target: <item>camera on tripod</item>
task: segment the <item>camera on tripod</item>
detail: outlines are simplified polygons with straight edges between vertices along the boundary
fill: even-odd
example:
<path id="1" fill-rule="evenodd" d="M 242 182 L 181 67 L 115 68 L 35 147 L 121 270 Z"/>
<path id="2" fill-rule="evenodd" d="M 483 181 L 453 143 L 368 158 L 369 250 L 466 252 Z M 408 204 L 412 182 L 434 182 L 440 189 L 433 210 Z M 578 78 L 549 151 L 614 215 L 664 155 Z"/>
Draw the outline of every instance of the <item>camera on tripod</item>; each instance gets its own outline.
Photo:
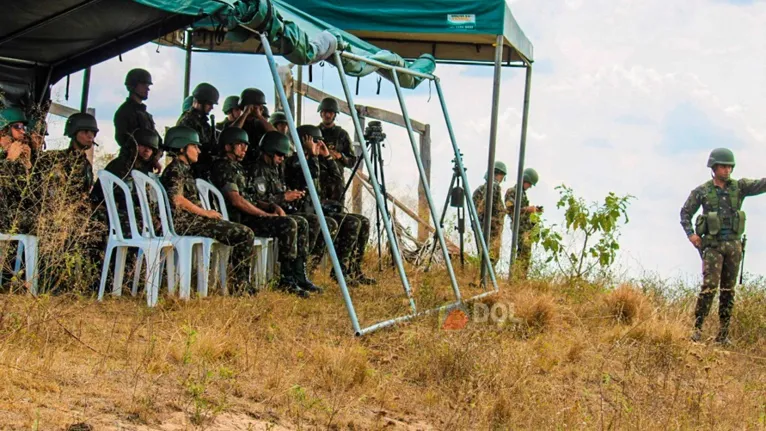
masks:
<path id="1" fill-rule="evenodd" d="M 375 144 L 380 143 L 386 139 L 386 135 L 383 131 L 382 126 L 380 121 L 370 121 L 367 126 L 364 133 L 364 137 L 367 142 L 371 144 Z"/>

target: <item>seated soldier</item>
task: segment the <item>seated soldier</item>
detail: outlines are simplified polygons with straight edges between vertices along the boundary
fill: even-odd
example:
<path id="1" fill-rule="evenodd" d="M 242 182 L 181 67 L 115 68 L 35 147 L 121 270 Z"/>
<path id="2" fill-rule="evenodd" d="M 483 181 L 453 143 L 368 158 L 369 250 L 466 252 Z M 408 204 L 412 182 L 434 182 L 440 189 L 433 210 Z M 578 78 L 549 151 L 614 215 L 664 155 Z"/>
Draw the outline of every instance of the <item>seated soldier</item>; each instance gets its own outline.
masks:
<path id="1" fill-rule="evenodd" d="M 213 210 L 205 210 L 202 206 L 194 177 L 190 167 L 197 162 L 200 152 L 200 142 L 197 132 L 185 126 L 175 126 L 168 130 L 165 140 L 165 148 L 176 156 L 162 174 L 161 181 L 166 189 L 171 205 L 175 231 L 180 235 L 202 236 L 214 239 L 226 245 L 233 247 L 231 261 L 234 271 L 234 291 L 250 291 L 249 275 L 255 235 L 252 230 L 240 224 L 223 220 L 221 214 Z"/>
<path id="2" fill-rule="evenodd" d="M 27 119 L 23 111 L 17 108 L 7 108 L 0 111 L 0 233 L 32 233 L 35 216 L 32 212 L 34 209 L 33 200 L 28 187 L 30 171 L 32 167 L 31 155 L 32 151 L 28 143 L 26 132 Z"/>
<path id="3" fill-rule="evenodd" d="M 200 139 L 200 152 L 199 160 L 192 168 L 194 174 L 196 178 L 208 179 L 214 156 L 218 154 L 215 130 L 210 121 L 209 115 L 213 108 L 218 103 L 219 95 L 218 90 L 210 84 L 206 83 L 201 83 L 195 87 L 192 95 L 193 99 L 192 107 L 183 113 L 177 122 L 176 126 L 185 126 L 191 128 L 197 132 Z"/>
<path id="4" fill-rule="evenodd" d="M 246 132 L 240 128 L 229 127 L 222 132 L 219 143 L 224 148 L 224 157 L 215 161 L 212 172 L 213 184 L 220 189 L 224 195 L 231 219 L 250 227 L 257 236 L 276 238 L 279 242 L 280 278 L 277 287 L 284 291 L 306 297 L 308 292 L 317 292 L 321 290 L 307 279 L 298 261 L 298 222 L 290 217 L 286 217 L 279 207 L 269 202 L 259 201 L 248 186 L 245 170 L 241 163 L 247 153 L 248 141 Z"/>

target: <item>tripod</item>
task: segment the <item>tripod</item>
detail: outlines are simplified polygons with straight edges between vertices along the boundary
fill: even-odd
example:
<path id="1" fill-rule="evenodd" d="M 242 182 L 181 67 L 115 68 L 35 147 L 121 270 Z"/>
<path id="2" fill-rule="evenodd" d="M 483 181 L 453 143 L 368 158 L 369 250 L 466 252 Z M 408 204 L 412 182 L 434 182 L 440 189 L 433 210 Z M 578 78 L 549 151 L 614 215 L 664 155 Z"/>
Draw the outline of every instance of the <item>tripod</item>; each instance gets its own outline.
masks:
<path id="1" fill-rule="evenodd" d="M 465 216 L 466 212 L 465 199 L 465 190 L 462 185 L 462 177 L 457 163 L 457 159 L 453 159 L 453 174 L 444 204 L 443 210 L 439 221 L 439 225 L 442 230 L 444 229 L 444 220 L 449 206 L 456 208 L 457 218 L 457 227 L 460 237 L 459 243 L 460 245 L 460 254 L 461 268 L 465 265 L 464 252 Z M 433 244 L 429 253 L 429 258 L 426 266 L 425 271 L 429 271 L 438 242 L 438 237 L 435 232 L 432 241 Z M 460 157 L 463 157 L 461 152 Z"/>

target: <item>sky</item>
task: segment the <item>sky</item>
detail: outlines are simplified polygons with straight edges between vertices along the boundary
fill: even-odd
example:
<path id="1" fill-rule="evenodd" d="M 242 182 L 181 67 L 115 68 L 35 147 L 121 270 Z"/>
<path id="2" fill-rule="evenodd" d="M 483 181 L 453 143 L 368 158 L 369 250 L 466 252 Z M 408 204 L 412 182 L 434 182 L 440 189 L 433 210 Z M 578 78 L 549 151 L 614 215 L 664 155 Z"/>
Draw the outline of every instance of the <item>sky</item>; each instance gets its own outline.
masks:
<path id="1" fill-rule="evenodd" d="M 710 178 L 705 164 L 711 148 L 725 146 L 735 151 L 738 163 L 734 177 L 761 178 L 765 173 L 759 161 L 766 160 L 766 49 L 766 2 L 757 0 L 565 0 L 553 1 L 513 0 L 508 2 L 517 21 L 533 44 L 535 52 L 525 166 L 537 169 L 541 182 L 528 192 L 531 203 L 546 206 L 546 223 L 561 223 L 564 214 L 554 210 L 558 195 L 554 187 L 565 183 L 588 201 L 601 200 L 609 191 L 636 196 L 629 208 L 630 221 L 623 229 L 619 265 L 631 274 L 654 273 L 666 278 L 695 276 L 700 268 L 699 256 L 687 240 L 679 224 L 679 209 L 692 189 Z M 95 109 L 100 128 L 101 155 L 116 152 L 112 115 L 126 96 L 123 82 L 126 71 L 138 66 L 151 71 L 154 83 L 147 104 L 161 131 L 174 124 L 182 109 L 184 52 L 179 49 L 149 44 L 93 67 L 89 105 Z M 480 185 L 486 169 L 490 124 L 492 73 L 491 67 L 438 65 L 435 73 L 440 77 L 472 189 Z M 221 99 L 251 86 L 263 89 L 273 112 L 273 84 L 264 56 L 195 53 L 192 62 L 192 86 L 207 81 L 220 89 Z M 424 83 L 414 90 L 404 90 L 408 111 L 418 121 L 432 125 L 432 196 L 440 213 L 452 173 L 452 150 L 435 90 Z M 505 68 L 502 74 L 500 115 L 496 159 L 504 161 L 513 172 L 502 188 L 512 187 L 517 169 L 524 84 L 524 69 Z M 414 206 L 418 173 L 405 130 L 384 123 L 388 138 L 383 152 L 388 189 Z M 748 222 L 747 272 L 766 275 L 758 263 L 766 259 L 766 196 L 745 199 Z M 399 111 L 392 83 L 384 80 L 378 95 L 375 74 L 361 80 L 356 103 Z M 336 69 L 329 65 L 314 65 L 311 85 L 337 96 L 343 94 Z M 65 79 L 54 85 L 54 100 L 79 108 L 82 73 L 71 75 L 67 101 Z M 51 146 L 63 145 L 61 121 L 52 121 Z M 303 122 L 317 122 L 316 104 L 307 100 Z M 505 222 L 504 243 L 510 244 L 509 221 Z M 350 118 L 342 117 L 338 122 L 351 132 Z M 219 105 L 213 113 L 219 119 L 224 118 Z"/>

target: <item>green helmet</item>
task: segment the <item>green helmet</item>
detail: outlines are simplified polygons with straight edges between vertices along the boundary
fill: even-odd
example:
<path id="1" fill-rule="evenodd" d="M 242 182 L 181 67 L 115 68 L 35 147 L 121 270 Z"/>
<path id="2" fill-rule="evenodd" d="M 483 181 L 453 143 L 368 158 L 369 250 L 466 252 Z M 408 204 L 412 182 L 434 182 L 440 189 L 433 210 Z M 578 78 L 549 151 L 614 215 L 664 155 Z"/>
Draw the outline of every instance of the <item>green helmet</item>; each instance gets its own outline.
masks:
<path id="1" fill-rule="evenodd" d="M 244 107 L 250 105 L 266 105 L 266 101 L 265 94 L 261 90 L 254 88 L 247 88 L 241 93 L 240 98 L 240 106 Z"/>
<path id="2" fill-rule="evenodd" d="M 507 175 L 508 171 L 506 166 L 504 162 L 500 161 L 495 161 L 494 166 L 494 171 L 496 172 L 500 172 L 505 175 Z"/>
<path id="3" fill-rule="evenodd" d="M 717 148 L 712 150 L 709 156 L 707 163 L 707 168 L 712 168 L 717 165 L 735 166 L 735 159 L 734 155 L 732 151 L 726 148 Z"/>
<path id="4" fill-rule="evenodd" d="M 290 142 L 287 136 L 277 131 L 268 131 L 261 139 L 259 143 L 260 150 L 265 153 L 271 155 L 278 153 L 286 155 L 290 152 Z"/>
<path id="5" fill-rule="evenodd" d="M 201 103 L 209 103 L 214 105 L 218 103 L 219 97 L 219 93 L 217 89 L 212 85 L 208 83 L 201 83 L 197 85 L 193 91 L 192 95 L 194 99 Z"/>
<path id="6" fill-rule="evenodd" d="M 142 83 L 153 85 L 151 75 L 147 70 L 139 68 L 130 70 L 126 75 L 125 80 L 125 86 L 129 88 L 134 88 L 137 84 Z"/>
<path id="7" fill-rule="evenodd" d="M 184 99 L 182 106 L 182 112 L 186 112 L 188 111 L 192 108 L 194 97 L 190 95 Z"/>
<path id="8" fill-rule="evenodd" d="M 78 112 L 72 115 L 67 119 L 65 126 L 65 135 L 72 139 L 74 139 L 76 135 L 79 131 L 93 131 L 95 134 L 99 131 L 96 119 L 95 117 L 87 113 Z"/>
<path id="9" fill-rule="evenodd" d="M 175 126 L 168 129 L 165 138 L 165 146 L 168 150 L 177 151 L 183 150 L 187 145 L 191 144 L 199 146 L 201 145 L 197 131 L 187 126 Z"/>
<path id="10" fill-rule="evenodd" d="M 28 124 L 28 120 L 23 110 L 19 108 L 15 107 L 4 108 L 0 113 L 0 130 L 10 125 L 15 123 L 19 123 Z"/>
<path id="11" fill-rule="evenodd" d="M 539 179 L 539 176 L 535 169 L 530 168 L 526 168 L 523 172 L 522 177 L 523 182 L 525 182 L 529 183 L 533 186 L 534 186 L 538 183 Z"/>
<path id="12" fill-rule="evenodd" d="M 218 143 L 221 148 L 226 145 L 230 145 L 238 143 L 242 143 L 249 144 L 249 139 L 248 135 L 246 131 L 242 129 L 234 127 L 228 127 L 220 134 L 219 138 Z"/>
<path id="13" fill-rule="evenodd" d="M 144 146 L 149 147 L 155 150 L 159 150 L 160 138 L 157 132 L 153 130 L 145 129 L 138 129 L 133 132 L 132 137 L 137 144 Z"/>
<path id="14" fill-rule="evenodd" d="M 308 124 L 306 125 L 302 125 L 297 128 L 298 135 L 302 139 L 304 135 L 309 135 L 316 139 L 324 140 L 321 130 L 317 126 Z"/>
<path id="15" fill-rule="evenodd" d="M 222 109 L 223 109 L 224 114 L 229 114 L 231 110 L 239 106 L 239 96 L 233 96 L 228 96 L 224 101 Z"/>
<path id="16" fill-rule="evenodd" d="M 325 97 L 320 103 L 317 109 L 317 112 L 326 111 L 330 111 L 335 113 L 339 113 L 340 111 L 338 103 L 336 99 L 329 97 Z"/>
<path id="17" fill-rule="evenodd" d="M 274 126 L 275 126 L 280 123 L 287 123 L 288 121 L 286 116 L 284 112 L 279 111 L 275 111 L 269 118 L 269 122 Z"/>

